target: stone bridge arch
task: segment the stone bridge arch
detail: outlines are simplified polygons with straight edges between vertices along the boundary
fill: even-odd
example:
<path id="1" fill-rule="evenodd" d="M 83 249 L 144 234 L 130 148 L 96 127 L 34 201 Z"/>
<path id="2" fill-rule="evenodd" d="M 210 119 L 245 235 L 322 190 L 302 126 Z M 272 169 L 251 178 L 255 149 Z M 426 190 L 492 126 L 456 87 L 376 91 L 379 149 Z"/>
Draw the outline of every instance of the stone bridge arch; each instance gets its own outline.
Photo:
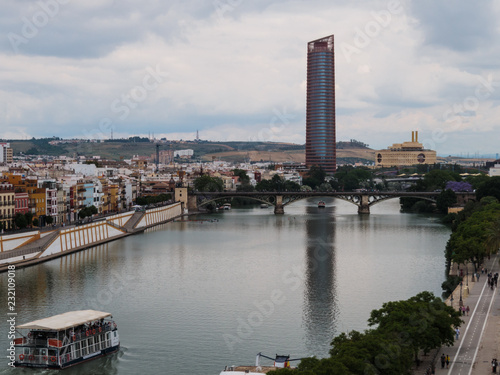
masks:
<path id="1" fill-rule="evenodd" d="M 358 206 L 358 214 L 370 214 L 370 206 L 386 200 L 405 197 L 410 198 L 416 198 L 430 201 L 435 203 L 440 192 L 396 192 L 392 191 L 390 192 L 195 192 L 190 194 L 197 200 L 189 207 L 195 208 L 218 200 L 237 197 L 252 199 L 259 202 L 274 206 L 274 210 L 275 214 L 283 214 L 285 205 L 286 206 L 300 200 L 313 197 L 317 198 L 332 197 L 344 200 Z M 475 194 L 471 193 L 456 193 L 460 203 L 464 203 L 470 200 L 475 200 Z"/>

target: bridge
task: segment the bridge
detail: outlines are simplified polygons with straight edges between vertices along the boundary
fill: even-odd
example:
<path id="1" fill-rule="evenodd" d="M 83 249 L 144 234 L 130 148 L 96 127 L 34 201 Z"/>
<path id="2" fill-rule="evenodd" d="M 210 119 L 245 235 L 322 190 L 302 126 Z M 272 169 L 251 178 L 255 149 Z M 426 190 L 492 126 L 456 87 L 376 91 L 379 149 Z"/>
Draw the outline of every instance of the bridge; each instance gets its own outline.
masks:
<path id="1" fill-rule="evenodd" d="M 435 203 L 440 192 L 411 192 L 397 191 L 375 192 L 274 192 L 232 192 L 190 192 L 188 199 L 188 209 L 197 211 L 198 208 L 217 201 L 237 197 L 251 199 L 274 206 L 274 214 L 284 214 L 284 207 L 297 201 L 308 198 L 314 197 L 318 198 L 331 197 L 344 200 L 358 206 L 358 214 L 370 214 L 370 206 L 389 199 L 400 198 L 416 198 L 430 201 Z M 469 201 L 476 201 L 475 193 L 463 192 L 457 192 L 457 203 L 463 205 Z"/>

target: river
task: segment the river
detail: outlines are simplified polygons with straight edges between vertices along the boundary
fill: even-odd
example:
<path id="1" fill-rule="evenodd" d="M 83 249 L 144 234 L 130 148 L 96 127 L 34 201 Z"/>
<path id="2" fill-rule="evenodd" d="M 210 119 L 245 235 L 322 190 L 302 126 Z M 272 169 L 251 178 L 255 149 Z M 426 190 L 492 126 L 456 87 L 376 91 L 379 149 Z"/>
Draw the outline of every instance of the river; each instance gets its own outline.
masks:
<path id="1" fill-rule="evenodd" d="M 63 374 L 158 374 L 185 375 L 218 374 L 225 365 L 253 363 L 257 352 L 273 356 L 277 353 L 301 357 L 315 355 L 319 357 L 327 356 L 332 338 L 341 332 L 366 329 L 369 313 L 387 301 L 405 299 L 427 289 L 440 297 L 445 268 L 444 248 L 451 231 L 435 216 L 400 213 L 397 199 L 376 204 L 367 216 L 359 216 L 355 205 L 330 198 L 325 209 L 317 209 L 317 200 L 304 200 L 285 207 L 285 215 L 275 216 L 270 208 L 234 209 L 210 215 L 192 216 L 181 221 L 161 225 L 142 233 L 34 266 L 16 271 L 16 319 L 18 324 L 72 310 L 95 309 L 113 313 L 120 333 L 121 349 L 119 353 L 65 370 Z M 0 349 L 7 353 L 7 304 L 2 302 L 2 313 Z M 3 356 L 0 374 L 25 374 L 53 373 L 53 371 L 12 369 L 7 366 L 8 360 Z M 7 274 L 1 274 L 0 299 L 7 301 Z"/>

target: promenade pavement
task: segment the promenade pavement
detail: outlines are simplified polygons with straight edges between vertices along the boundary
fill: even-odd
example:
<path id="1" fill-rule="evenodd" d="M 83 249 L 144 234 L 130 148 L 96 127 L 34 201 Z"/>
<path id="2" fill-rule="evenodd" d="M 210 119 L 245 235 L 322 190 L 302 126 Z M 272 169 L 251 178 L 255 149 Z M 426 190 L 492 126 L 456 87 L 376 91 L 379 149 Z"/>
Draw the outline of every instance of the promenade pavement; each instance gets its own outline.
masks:
<path id="1" fill-rule="evenodd" d="M 434 351 L 426 356 L 421 356 L 422 361 L 419 367 L 414 370 L 414 374 L 426 374 L 426 370 L 434 363 L 435 369 L 435 374 L 450 375 L 479 375 L 492 373 L 491 361 L 494 357 L 500 360 L 500 300 L 498 296 L 499 290 L 489 288 L 487 284 L 487 275 L 479 273 L 479 281 L 472 277 L 472 269 L 469 269 L 469 276 L 464 278 L 462 289 L 462 301 L 464 306 L 469 306 L 470 311 L 468 315 L 462 317 L 464 322 L 461 326 L 459 337 L 451 347 L 443 347 L 439 350 Z M 500 272 L 499 262 L 500 256 L 496 255 L 489 260 L 485 261 L 484 266 L 488 272 Z M 452 294 L 453 298 L 448 298 L 445 302 L 458 310 L 460 303 L 460 285 Z M 441 368 L 440 357 L 443 353 L 450 356 L 450 363 L 448 368 Z M 500 373 L 500 368 L 497 368 L 497 373 Z"/>

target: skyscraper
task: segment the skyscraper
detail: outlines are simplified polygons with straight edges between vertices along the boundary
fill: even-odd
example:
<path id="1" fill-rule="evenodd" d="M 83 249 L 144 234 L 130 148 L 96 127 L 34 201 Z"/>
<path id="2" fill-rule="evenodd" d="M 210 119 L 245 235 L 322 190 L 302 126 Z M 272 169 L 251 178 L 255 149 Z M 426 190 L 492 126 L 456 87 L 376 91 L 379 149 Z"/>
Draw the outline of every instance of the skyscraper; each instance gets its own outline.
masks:
<path id="1" fill-rule="evenodd" d="M 336 169 L 336 140 L 335 117 L 335 82 L 334 59 L 334 35 L 328 36 L 308 43 L 307 64 L 307 88 L 306 111 L 306 164 L 309 168 L 314 165 L 320 166 L 329 174 L 334 173 Z"/>

